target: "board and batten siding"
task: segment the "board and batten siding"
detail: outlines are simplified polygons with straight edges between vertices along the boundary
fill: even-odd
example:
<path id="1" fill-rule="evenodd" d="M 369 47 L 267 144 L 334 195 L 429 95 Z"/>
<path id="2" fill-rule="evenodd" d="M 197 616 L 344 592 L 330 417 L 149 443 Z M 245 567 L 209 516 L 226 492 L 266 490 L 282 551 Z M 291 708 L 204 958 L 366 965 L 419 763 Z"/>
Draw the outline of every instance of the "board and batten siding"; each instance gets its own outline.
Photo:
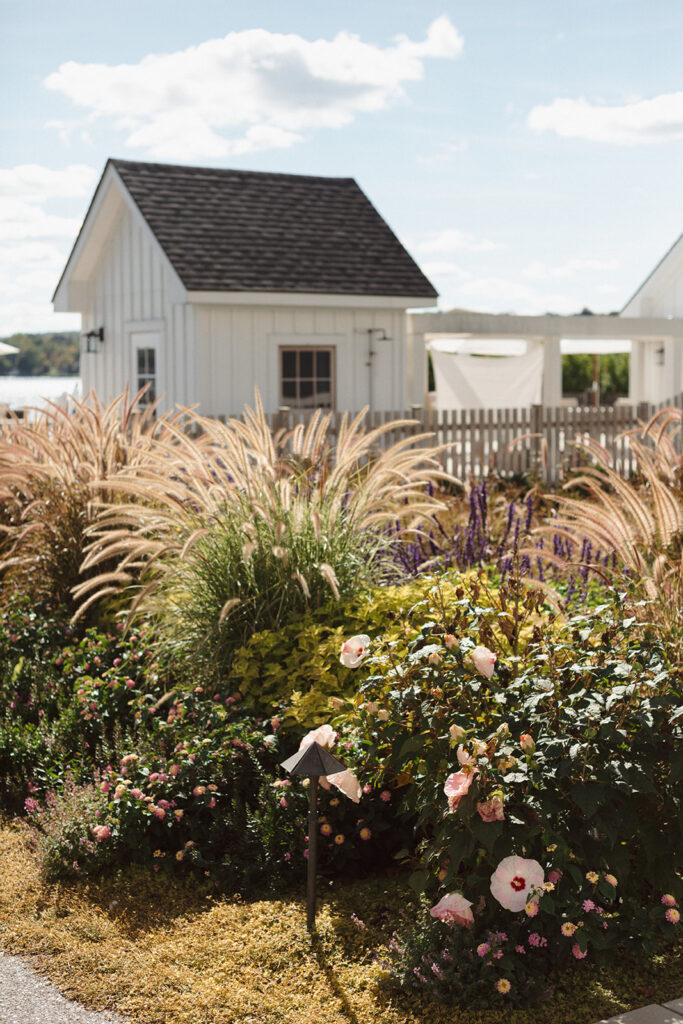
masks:
<path id="1" fill-rule="evenodd" d="M 90 279 L 82 322 L 83 333 L 104 326 L 105 341 L 94 354 L 82 351 L 80 364 L 84 395 L 92 388 L 105 403 L 122 392 L 128 383 L 133 394 L 137 385 L 133 338 L 140 344 L 147 332 L 150 336 L 150 343 L 159 345 L 159 368 L 158 393 L 163 396 L 162 409 L 196 401 L 196 363 L 194 347 L 194 308 L 188 303 L 178 302 L 178 287 L 156 241 L 142 220 L 129 209 L 123 209 Z"/>
<path id="2" fill-rule="evenodd" d="M 332 346 L 335 350 L 335 407 L 339 410 L 357 410 L 370 403 L 376 411 L 405 410 L 414 400 L 408 389 L 406 358 L 406 318 L 404 310 L 376 308 L 218 305 L 198 304 L 196 308 L 197 397 L 202 411 L 210 415 L 239 415 L 246 404 L 253 404 L 254 388 L 258 387 L 265 410 L 274 413 L 280 406 L 280 347 Z M 370 369 L 368 365 L 368 330 L 377 329 L 373 339 L 372 393 L 370 397 Z M 390 340 L 378 340 L 382 330 Z"/>

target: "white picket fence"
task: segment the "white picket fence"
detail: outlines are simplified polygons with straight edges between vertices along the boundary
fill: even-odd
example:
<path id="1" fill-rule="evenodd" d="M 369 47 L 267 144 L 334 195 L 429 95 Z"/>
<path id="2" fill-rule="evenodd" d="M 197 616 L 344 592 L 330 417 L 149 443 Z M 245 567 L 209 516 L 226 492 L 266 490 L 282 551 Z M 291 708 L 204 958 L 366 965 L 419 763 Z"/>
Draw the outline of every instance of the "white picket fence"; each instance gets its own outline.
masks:
<path id="1" fill-rule="evenodd" d="M 445 447 L 441 455 L 442 468 L 461 480 L 479 479 L 493 472 L 507 478 L 529 473 L 549 484 L 561 483 L 570 469 L 586 462 L 586 455 L 573 444 L 577 439 L 591 438 L 607 449 L 617 470 L 626 478 L 634 472 L 636 464 L 627 433 L 648 421 L 657 410 L 672 406 L 683 411 L 683 392 L 675 398 L 656 406 L 651 404 L 586 407 L 546 407 L 535 405 L 528 409 L 499 409 L 432 411 L 416 407 L 408 412 L 377 412 L 365 414 L 365 425 L 370 428 L 397 420 L 412 419 L 414 423 L 387 432 L 382 441 L 384 448 L 406 436 L 428 432 L 434 435 L 432 443 Z M 282 410 L 269 417 L 271 428 L 287 430 L 310 419 L 311 412 Z M 341 421 L 342 412 L 334 412 L 330 426 L 334 435 Z M 680 451 L 680 433 L 676 442 Z"/>

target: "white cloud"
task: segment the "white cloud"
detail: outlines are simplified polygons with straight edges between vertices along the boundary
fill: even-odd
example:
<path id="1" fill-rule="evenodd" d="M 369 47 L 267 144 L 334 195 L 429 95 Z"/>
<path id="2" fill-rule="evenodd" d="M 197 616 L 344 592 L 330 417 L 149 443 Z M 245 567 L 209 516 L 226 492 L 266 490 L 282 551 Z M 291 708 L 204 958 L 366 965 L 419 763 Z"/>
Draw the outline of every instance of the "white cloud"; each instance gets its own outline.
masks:
<path id="1" fill-rule="evenodd" d="M 50 300 L 81 223 L 81 214 L 93 188 L 97 175 L 94 169 L 86 165 L 75 165 L 59 170 L 28 163 L 12 168 L 0 168 L 0 336 L 19 331 L 60 330 L 77 323 L 78 318 L 55 317 L 51 310 Z M 73 213 L 54 213 L 49 208 L 55 201 L 68 206 Z"/>
<path id="2" fill-rule="evenodd" d="M 112 121 L 115 128 L 126 133 L 125 144 L 164 159 L 220 158 L 264 149 L 289 147 L 302 138 L 302 133 L 323 127 L 340 128 L 352 122 L 359 113 L 382 110 L 403 96 L 405 83 L 423 79 L 426 58 L 455 59 L 464 45 L 461 37 L 446 15 L 431 23 L 424 40 L 415 42 L 402 35 L 385 48 L 363 42 L 358 36 L 343 31 L 330 40 L 307 40 L 298 35 L 273 33 L 262 29 L 240 31 L 168 54 L 148 54 L 139 63 L 114 65 L 67 62 L 45 79 L 45 86 L 66 96 L 86 112 L 86 123 L 102 117 Z"/>
<path id="3" fill-rule="evenodd" d="M 574 258 L 556 266 L 551 266 L 541 261 L 533 261 L 523 269 L 522 273 L 526 278 L 534 280 L 549 280 L 567 278 L 571 278 L 581 274 L 603 273 L 618 269 L 620 265 L 618 260 L 614 258 L 606 259 Z"/>
<path id="4" fill-rule="evenodd" d="M 459 305 L 486 312 L 514 311 L 519 314 L 537 315 L 552 311 L 568 313 L 576 309 L 576 300 L 566 293 L 543 289 L 539 290 L 523 282 L 494 276 L 474 278 L 462 284 L 459 289 Z"/>
<path id="5" fill-rule="evenodd" d="M 480 238 L 469 232 L 462 232 L 452 227 L 432 234 L 415 245 L 417 251 L 428 254 L 446 254 L 457 251 L 480 252 L 488 252 L 505 249 L 503 244 Z"/>
<path id="6" fill-rule="evenodd" d="M 456 153 L 465 151 L 468 147 L 467 139 L 459 142 L 447 144 L 442 149 L 430 154 L 418 154 L 416 158 L 417 162 L 424 165 L 431 165 L 448 161 Z"/>
<path id="7" fill-rule="evenodd" d="M 638 98 L 619 106 L 609 106 L 590 102 L 584 98 L 575 99 L 557 98 L 550 105 L 533 107 L 526 121 L 530 129 L 538 133 L 550 131 L 560 136 L 625 145 L 671 141 L 683 139 L 683 92 L 661 94 L 649 100 Z"/>

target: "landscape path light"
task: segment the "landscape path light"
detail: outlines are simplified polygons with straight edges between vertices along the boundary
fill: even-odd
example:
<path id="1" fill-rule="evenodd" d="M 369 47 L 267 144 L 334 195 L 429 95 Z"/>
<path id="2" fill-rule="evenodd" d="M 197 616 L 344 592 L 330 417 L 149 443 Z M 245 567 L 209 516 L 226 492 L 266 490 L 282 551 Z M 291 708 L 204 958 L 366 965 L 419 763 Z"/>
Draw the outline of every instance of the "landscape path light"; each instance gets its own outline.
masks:
<path id="1" fill-rule="evenodd" d="M 321 776 L 331 776 L 345 771 L 345 765 L 336 758 L 324 747 L 314 741 L 281 763 L 281 767 L 291 774 L 305 776 L 310 779 L 308 826 L 309 843 L 308 850 L 307 885 L 307 931 L 312 932 L 315 927 L 317 849 L 318 816 L 317 811 L 317 799 L 318 781 Z"/>

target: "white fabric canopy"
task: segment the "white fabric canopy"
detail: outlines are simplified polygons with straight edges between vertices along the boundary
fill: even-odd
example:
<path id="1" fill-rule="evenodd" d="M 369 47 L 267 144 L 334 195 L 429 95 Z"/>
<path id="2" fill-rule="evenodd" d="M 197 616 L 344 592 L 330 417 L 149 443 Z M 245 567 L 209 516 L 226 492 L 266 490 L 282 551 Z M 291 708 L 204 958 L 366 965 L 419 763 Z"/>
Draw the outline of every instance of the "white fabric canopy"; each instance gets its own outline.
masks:
<path id="1" fill-rule="evenodd" d="M 437 410 L 495 408 L 521 408 L 540 403 L 541 399 L 544 355 L 541 345 L 525 355 L 493 358 L 443 352 L 435 345 L 429 344 L 434 371 L 436 390 L 436 406 Z"/>

